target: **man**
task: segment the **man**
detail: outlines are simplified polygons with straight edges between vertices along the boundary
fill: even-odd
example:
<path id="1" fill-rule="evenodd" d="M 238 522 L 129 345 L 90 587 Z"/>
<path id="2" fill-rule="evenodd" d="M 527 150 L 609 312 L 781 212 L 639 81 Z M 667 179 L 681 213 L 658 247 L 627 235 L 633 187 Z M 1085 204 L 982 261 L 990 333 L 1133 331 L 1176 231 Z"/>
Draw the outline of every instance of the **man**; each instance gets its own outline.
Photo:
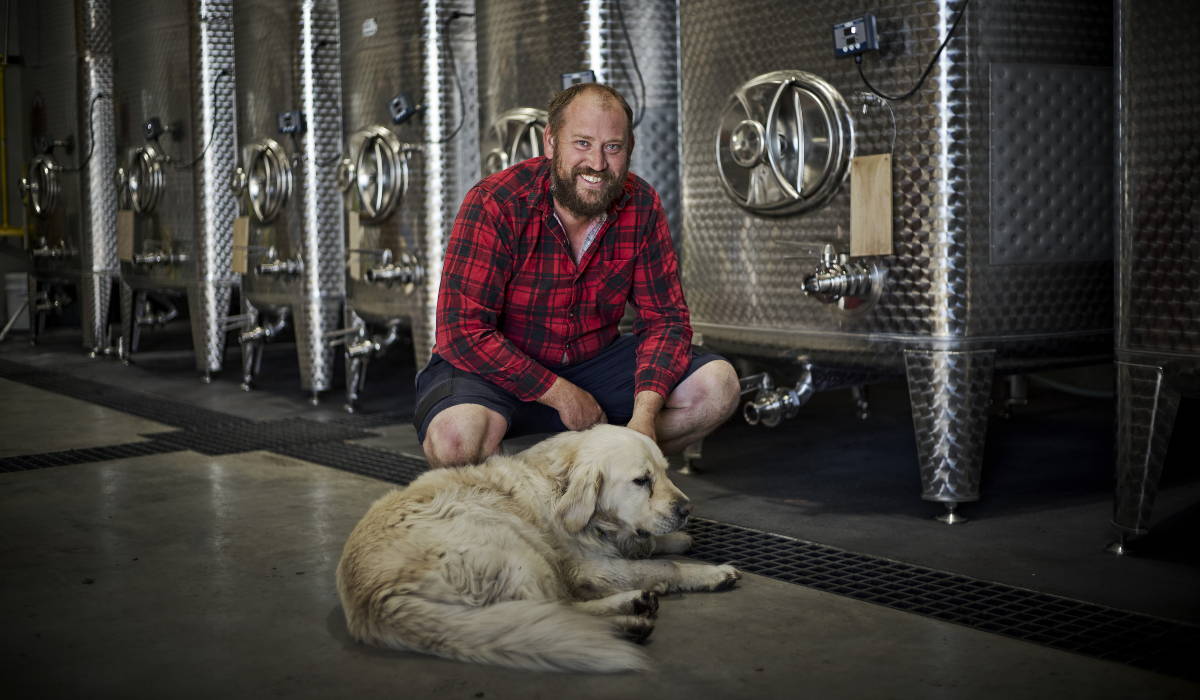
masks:
<path id="1" fill-rule="evenodd" d="M 478 463 L 498 451 L 505 435 L 581 430 L 612 419 L 653 438 L 668 455 L 700 439 L 730 417 L 739 399 L 737 375 L 727 360 L 690 345 L 692 332 L 664 213 L 656 193 L 644 180 L 628 172 L 633 145 L 632 111 L 619 92 L 594 82 L 567 88 L 551 101 L 543 140 L 546 157 L 530 159 L 480 181 L 465 198 L 448 243 L 437 307 L 436 343 L 431 361 L 418 375 L 415 424 L 427 458 L 434 468 Z M 633 334 L 619 336 L 617 326 L 628 300 L 638 309 Z"/>

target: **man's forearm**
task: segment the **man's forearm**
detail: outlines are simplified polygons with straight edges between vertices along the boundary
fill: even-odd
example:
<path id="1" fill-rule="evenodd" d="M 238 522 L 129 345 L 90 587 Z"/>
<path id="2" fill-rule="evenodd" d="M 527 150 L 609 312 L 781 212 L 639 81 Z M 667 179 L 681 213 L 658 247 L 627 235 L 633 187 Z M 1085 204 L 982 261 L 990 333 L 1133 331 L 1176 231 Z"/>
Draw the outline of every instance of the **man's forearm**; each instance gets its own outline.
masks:
<path id="1" fill-rule="evenodd" d="M 649 390 L 643 390 L 635 396 L 633 415 L 628 424 L 629 427 L 648 436 L 657 441 L 655 426 L 656 420 L 665 403 L 664 397 L 657 392 Z"/>

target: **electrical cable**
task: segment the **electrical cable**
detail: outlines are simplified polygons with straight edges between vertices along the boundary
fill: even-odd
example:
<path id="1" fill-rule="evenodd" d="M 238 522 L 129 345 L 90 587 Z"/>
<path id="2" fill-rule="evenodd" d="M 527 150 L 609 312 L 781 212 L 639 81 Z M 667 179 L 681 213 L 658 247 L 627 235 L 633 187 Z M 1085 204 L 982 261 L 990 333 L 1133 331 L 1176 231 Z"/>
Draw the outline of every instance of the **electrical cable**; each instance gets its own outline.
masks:
<path id="1" fill-rule="evenodd" d="M 217 121 L 215 118 L 210 131 L 209 139 L 197 157 L 191 162 L 182 166 L 174 164 L 168 156 L 168 163 L 173 169 L 180 170 L 184 170 L 191 169 L 201 161 L 214 140 Z M 221 69 L 213 82 L 214 101 L 216 98 L 216 88 L 221 78 L 231 75 L 229 69 Z M 155 137 L 154 142 L 161 147 L 157 137 Z"/>
<path id="2" fill-rule="evenodd" d="M 455 20 L 464 17 L 475 17 L 475 13 L 468 13 L 453 11 L 442 25 L 441 37 L 444 42 L 459 96 L 460 108 L 460 119 L 458 125 L 449 135 L 437 141 L 425 142 L 432 144 L 442 144 L 447 143 L 456 137 L 464 125 L 466 112 L 465 105 L 465 97 L 458 71 L 452 44 L 447 35 L 450 24 Z"/>
<path id="3" fill-rule="evenodd" d="M 910 91 L 897 96 L 892 96 L 881 92 L 871 85 L 863 72 L 862 63 L 862 54 L 855 55 L 855 60 L 860 77 L 867 88 L 876 95 L 886 100 L 902 101 L 914 95 L 922 86 L 948 43 L 965 12 L 970 0 L 965 0 L 962 7 L 959 11 L 958 15 L 940 46 L 917 83 Z"/>
<path id="4" fill-rule="evenodd" d="M 626 43 L 629 50 L 634 69 L 639 81 L 641 91 L 638 114 L 632 126 L 635 128 L 640 124 L 645 115 L 646 101 L 646 89 L 645 82 L 637 61 L 636 56 L 624 18 L 620 0 L 615 0 L 614 4 Z"/>
<path id="5" fill-rule="evenodd" d="M 94 96 L 89 107 L 89 115 L 88 119 L 89 133 L 89 151 L 86 157 L 78 167 L 74 168 L 64 168 L 63 172 L 79 172 L 85 169 L 93 154 L 95 145 L 94 140 L 94 108 L 96 101 L 103 98 L 108 99 L 110 96 L 106 93 L 100 92 Z"/>

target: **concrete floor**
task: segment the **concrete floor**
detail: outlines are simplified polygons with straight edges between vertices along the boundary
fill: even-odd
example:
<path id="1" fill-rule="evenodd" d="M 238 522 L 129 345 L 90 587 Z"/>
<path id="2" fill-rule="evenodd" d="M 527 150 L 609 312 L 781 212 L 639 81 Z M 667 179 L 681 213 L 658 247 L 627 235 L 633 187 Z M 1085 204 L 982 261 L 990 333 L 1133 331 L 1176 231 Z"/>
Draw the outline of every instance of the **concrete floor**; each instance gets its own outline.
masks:
<path id="1" fill-rule="evenodd" d="M 667 598 L 646 649 L 656 665 L 648 674 L 595 677 L 529 674 L 478 667 L 357 645 L 348 637 L 332 579 L 343 542 L 371 502 L 392 485 L 264 451 L 215 456 L 180 452 L 0 475 L 0 674 L 6 697 L 181 697 L 345 696 L 379 692 L 406 697 L 810 697 L 1135 698 L 1200 697 L 1200 685 L 751 575 L 732 591 Z M 969 511 L 973 522 L 952 529 L 931 520 L 938 508 L 916 498 L 915 456 L 902 388 L 888 385 L 873 392 L 875 416 L 865 422 L 850 417 L 847 396 L 819 396 L 799 418 L 770 433 L 732 422 L 707 440 L 703 474 L 675 478 L 696 503 L 696 515 L 946 570 L 1184 621 L 1200 621 L 1200 566 L 1195 545 L 1200 482 L 1190 442 L 1176 445 L 1156 511 L 1156 528 L 1139 558 L 1117 559 L 1098 551 L 1108 536 L 1105 470 L 1112 468 L 1105 406 L 1047 395 L 1014 419 L 991 426 L 983 500 Z M 166 335 L 131 366 L 83 357 L 65 328 L 32 350 L 21 335 L 0 347 L 0 357 L 175 398 L 249 418 L 340 418 L 340 396 L 312 409 L 289 373 L 286 343 L 273 347 L 259 391 L 243 394 L 232 375 L 202 385 L 191 367 L 191 351 Z M 126 442 L 167 427 L 16 382 L 0 381 L 0 457 Z M 401 357 L 377 363 L 364 405 L 366 411 L 402 410 L 411 397 L 411 370 Z M 376 427 L 360 444 L 420 455 L 411 425 Z M 1180 420 L 1194 420 L 1194 408 L 1186 406 Z"/>

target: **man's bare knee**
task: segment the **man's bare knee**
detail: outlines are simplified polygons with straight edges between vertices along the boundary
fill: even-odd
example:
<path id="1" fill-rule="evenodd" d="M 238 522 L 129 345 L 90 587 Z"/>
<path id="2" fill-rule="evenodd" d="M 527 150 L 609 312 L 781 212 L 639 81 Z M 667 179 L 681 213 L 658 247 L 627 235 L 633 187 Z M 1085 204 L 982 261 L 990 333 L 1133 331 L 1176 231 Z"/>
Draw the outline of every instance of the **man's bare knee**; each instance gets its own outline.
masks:
<path id="1" fill-rule="evenodd" d="M 711 416 L 717 423 L 722 422 L 730 416 L 736 408 L 740 400 L 740 387 L 736 372 L 730 363 L 723 361 L 714 361 L 705 364 L 678 386 L 666 402 L 666 407 L 686 409 Z"/>
<path id="2" fill-rule="evenodd" d="M 461 404 L 449 408 L 439 413 L 430 422 L 423 445 L 425 456 L 433 468 L 456 467 L 480 463 L 499 450 L 501 440 L 507 429 L 507 421 L 499 413 L 482 406 L 471 404 Z"/>

